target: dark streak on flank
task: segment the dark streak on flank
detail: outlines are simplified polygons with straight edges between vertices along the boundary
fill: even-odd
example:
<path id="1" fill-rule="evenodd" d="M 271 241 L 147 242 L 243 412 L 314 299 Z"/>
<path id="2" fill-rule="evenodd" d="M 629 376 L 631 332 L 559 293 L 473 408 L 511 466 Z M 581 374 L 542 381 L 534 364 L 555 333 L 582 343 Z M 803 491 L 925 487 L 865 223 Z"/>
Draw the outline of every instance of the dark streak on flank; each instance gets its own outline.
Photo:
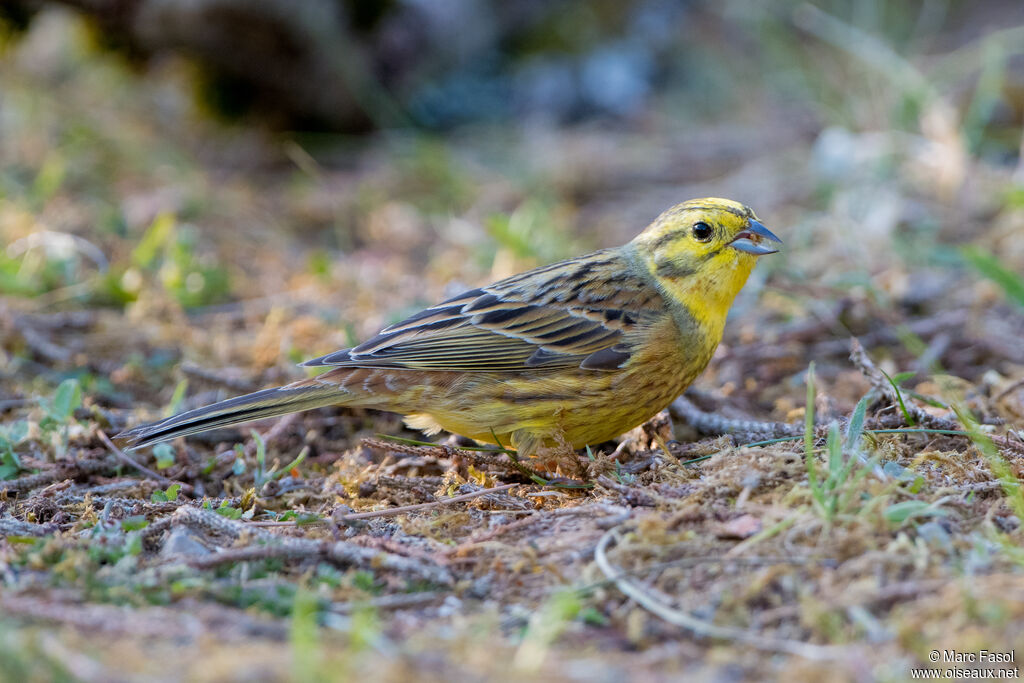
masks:
<path id="1" fill-rule="evenodd" d="M 575 278 L 585 279 L 595 268 L 600 266 L 603 267 L 605 263 L 589 262 L 583 262 L 576 270 L 573 276 Z"/>

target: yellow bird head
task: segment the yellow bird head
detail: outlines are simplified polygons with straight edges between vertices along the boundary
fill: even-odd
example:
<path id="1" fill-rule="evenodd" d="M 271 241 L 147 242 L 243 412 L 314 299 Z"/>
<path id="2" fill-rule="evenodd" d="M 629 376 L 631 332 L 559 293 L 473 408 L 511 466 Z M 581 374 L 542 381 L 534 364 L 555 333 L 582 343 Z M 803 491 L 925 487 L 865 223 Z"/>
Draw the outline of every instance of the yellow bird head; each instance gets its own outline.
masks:
<path id="1" fill-rule="evenodd" d="M 758 221 L 751 209 L 735 201 L 719 198 L 704 198 L 687 201 L 665 211 L 643 232 L 633 240 L 638 256 L 663 289 L 674 299 L 685 305 L 691 314 L 700 320 L 711 323 L 724 322 L 729 306 L 746 281 L 758 256 L 777 252 L 781 240 Z"/>

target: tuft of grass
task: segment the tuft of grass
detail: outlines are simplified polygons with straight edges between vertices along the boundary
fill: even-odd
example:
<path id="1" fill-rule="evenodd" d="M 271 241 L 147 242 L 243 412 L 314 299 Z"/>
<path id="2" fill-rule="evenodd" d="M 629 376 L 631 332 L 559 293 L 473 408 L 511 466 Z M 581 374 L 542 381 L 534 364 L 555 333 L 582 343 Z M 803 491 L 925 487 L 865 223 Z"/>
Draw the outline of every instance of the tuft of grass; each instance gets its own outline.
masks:
<path id="1" fill-rule="evenodd" d="M 804 453 L 808 479 L 808 483 L 815 509 L 823 516 L 827 525 L 831 525 L 838 515 L 849 509 L 859 490 L 858 483 L 878 464 L 873 460 L 867 461 L 860 447 L 864 431 L 864 423 L 870 395 L 863 396 L 853 410 L 844 436 L 837 422 L 832 422 L 828 429 L 825 447 L 826 469 L 819 473 L 815 450 L 815 414 L 814 401 L 816 394 L 814 364 L 810 363 L 807 374 L 807 406 L 805 412 Z"/>
<path id="2" fill-rule="evenodd" d="M 983 456 L 991 469 L 994 476 L 1000 484 L 1009 506 L 1020 522 L 1024 525 L 1024 494 L 1020 481 L 1004 457 L 988 435 L 982 431 L 979 424 L 965 407 L 954 400 L 951 405 L 958 418 L 964 426 L 968 436 Z"/>
<path id="3" fill-rule="evenodd" d="M 916 426 L 916 420 L 913 415 L 909 412 L 903 399 L 901 391 L 898 382 L 906 378 L 907 373 L 902 373 L 895 378 L 891 377 L 883 370 L 880 367 L 879 370 L 889 383 L 894 390 L 901 413 L 906 423 L 911 426 Z"/>
<path id="4" fill-rule="evenodd" d="M 266 484 L 283 476 L 300 465 L 309 454 L 309 446 L 303 447 L 299 454 L 282 469 L 278 471 L 276 462 L 268 469 L 266 465 L 266 446 L 261 434 L 251 429 L 251 435 L 256 445 L 254 480 L 255 491 L 261 491 Z M 244 463 L 241 459 L 241 455 L 244 451 L 239 447 L 235 447 L 239 454 L 239 459 L 235 462 L 242 462 L 241 468 L 244 473 Z"/>

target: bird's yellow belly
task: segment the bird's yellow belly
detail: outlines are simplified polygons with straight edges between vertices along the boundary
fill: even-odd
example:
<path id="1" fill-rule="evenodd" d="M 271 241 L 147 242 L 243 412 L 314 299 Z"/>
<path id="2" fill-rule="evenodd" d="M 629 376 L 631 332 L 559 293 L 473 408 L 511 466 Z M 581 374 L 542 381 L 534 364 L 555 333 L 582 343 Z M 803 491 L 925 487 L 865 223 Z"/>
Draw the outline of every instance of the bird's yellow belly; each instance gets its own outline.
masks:
<path id="1" fill-rule="evenodd" d="M 702 372 L 714 350 L 713 344 L 703 348 L 689 346 L 684 356 L 676 337 L 671 344 L 654 345 L 624 368 L 611 372 L 579 370 L 571 374 L 563 370 L 557 373 L 508 376 L 495 374 L 458 383 L 448 388 L 445 397 L 427 403 L 432 409 L 407 416 L 409 426 L 433 433 L 444 430 L 483 442 L 515 447 L 525 456 L 538 447 L 551 447 L 569 444 L 576 449 L 610 440 L 639 425 L 663 409 Z"/>

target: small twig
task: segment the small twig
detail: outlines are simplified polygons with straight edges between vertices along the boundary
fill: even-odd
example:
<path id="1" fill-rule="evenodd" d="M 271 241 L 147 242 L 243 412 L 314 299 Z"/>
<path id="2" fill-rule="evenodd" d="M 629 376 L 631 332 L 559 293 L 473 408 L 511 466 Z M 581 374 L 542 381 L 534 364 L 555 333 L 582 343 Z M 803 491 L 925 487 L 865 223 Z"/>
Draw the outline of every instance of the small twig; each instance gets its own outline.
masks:
<path id="1" fill-rule="evenodd" d="M 390 452 L 446 459 L 457 457 L 468 461 L 475 466 L 485 465 L 502 467 L 510 474 L 519 474 L 540 485 L 552 483 L 521 463 L 513 450 L 503 449 L 494 451 L 462 449 L 440 444 L 417 445 L 381 439 L 368 438 L 361 441 L 364 446 Z"/>
<path id="2" fill-rule="evenodd" d="M 647 492 L 638 487 L 631 487 L 614 481 L 605 475 L 601 475 L 596 480 L 599 485 L 607 489 L 616 491 L 622 495 L 630 505 L 634 506 L 653 507 L 657 505 L 657 500 Z"/>
<path id="3" fill-rule="evenodd" d="M 119 466 L 120 462 L 115 456 L 100 459 L 88 460 L 62 461 L 55 467 L 46 471 L 12 480 L 0 482 L 0 495 L 27 491 L 65 479 L 73 479 L 85 475 L 93 474 L 112 470 Z"/>
<path id="4" fill-rule="evenodd" d="M 24 325 L 19 330 L 22 338 L 27 346 L 39 356 L 48 361 L 60 364 L 70 362 L 74 352 L 57 344 L 49 340 L 29 325 Z"/>
<path id="5" fill-rule="evenodd" d="M 283 539 L 281 544 L 253 546 L 231 549 L 215 555 L 188 559 L 188 564 L 196 568 L 211 568 L 232 562 L 265 559 L 323 560 L 341 567 L 355 566 L 367 569 L 385 570 L 407 575 L 436 584 L 449 586 L 455 583 L 450 571 L 441 565 L 386 552 L 366 548 L 344 541 L 315 541 L 307 539 Z"/>
<path id="6" fill-rule="evenodd" d="M 579 506 L 541 510 L 533 512 L 528 516 L 496 527 L 492 529 L 477 531 L 468 539 L 459 545 L 447 551 L 446 555 L 457 556 L 462 555 L 468 550 L 480 544 L 488 542 L 501 535 L 528 527 L 536 523 L 547 521 L 551 519 L 581 515 L 604 514 L 605 518 L 611 517 L 615 519 L 626 518 L 631 514 L 629 508 L 603 503 L 595 503 Z"/>
<path id="7" fill-rule="evenodd" d="M 766 437 L 773 438 L 801 434 L 804 426 L 777 422 L 766 422 L 726 418 L 718 414 L 702 411 L 685 396 L 680 396 L 672 402 L 669 409 L 672 416 L 683 420 L 699 433 L 716 435 L 727 434 L 734 434 L 746 437 Z"/>
<path id="8" fill-rule="evenodd" d="M 58 527 L 53 524 L 40 524 L 22 521 L 15 519 L 0 519 L 0 537 L 18 536 L 29 537 L 36 537 L 45 536 L 54 533 Z"/>
<path id="9" fill-rule="evenodd" d="M 40 400 L 37 398 L 12 398 L 8 399 L 0 399 L 0 413 L 2 413 L 15 408 L 19 408 L 24 406 L 37 404 Z"/>
<path id="10" fill-rule="evenodd" d="M 260 438 L 265 446 L 269 446 L 283 436 L 286 432 L 300 417 L 300 413 L 290 413 L 278 420 L 266 431 L 262 434 L 260 434 Z M 257 439 L 250 439 L 245 448 L 245 456 L 250 457 L 256 453 L 257 447 Z"/>
<path id="11" fill-rule="evenodd" d="M 879 607 L 886 603 L 890 603 L 915 598 L 919 595 L 924 594 L 933 595 L 950 584 L 947 579 L 925 579 L 921 580 L 909 580 L 891 584 L 882 587 L 873 592 L 868 591 L 850 590 L 845 591 L 836 599 L 830 602 L 832 607 L 848 607 L 852 606 Z"/>
<path id="12" fill-rule="evenodd" d="M 126 511 L 138 509 L 145 514 L 152 514 L 171 513 L 183 505 L 197 505 L 199 501 L 182 498 L 175 501 L 152 502 L 146 499 L 85 495 L 79 495 L 73 492 L 69 492 L 56 497 L 56 502 L 61 505 L 83 504 L 87 501 L 91 502 L 96 508 L 100 508 L 111 505 Z"/>
<path id="13" fill-rule="evenodd" d="M 181 524 L 190 528 L 224 537 L 236 542 L 249 532 L 263 543 L 232 548 L 210 556 L 183 558 L 186 563 L 198 569 L 210 569 L 227 563 L 275 558 L 279 559 L 324 560 L 340 566 L 353 566 L 394 571 L 441 585 L 451 585 L 454 580 L 448 569 L 438 564 L 364 547 L 345 541 L 325 541 L 277 536 L 249 524 L 227 519 L 214 511 L 182 506 L 171 517 L 174 524 Z"/>
<path id="14" fill-rule="evenodd" d="M 97 434 L 100 440 L 116 458 L 125 464 L 136 469 L 151 478 L 168 485 L 172 483 L 170 479 L 148 468 L 137 462 L 128 456 L 110 440 L 103 430 L 97 430 Z"/>
<path id="15" fill-rule="evenodd" d="M 35 329 L 66 332 L 70 330 L 81 330 L 94 326 L 98 317 L 98 309 L 91 309 L 87 310 L 65 311 L 50 313 L 34 313 L 17 315 L 14 320 L 16 328 L 28 325 Z"/>
<path id="16" fill-rule="evenodd" d="M 1008 436 L 989 435 L 989 438 L 1000 448 L 1008 452 L 1015 457 L 1024 457 L 1024 443 L 1016 442 L 1012 441 Z"/>
<path id="17" fill-rule="evenodd" d="M 938 429 L 953 430 L 960 430 L 961 426 L 957 421 L 932 415 L 913 403 L 901 401 L 900 395 L 883 373 L 870 358 L 861 343 L 855 337 L 850 339 L 850 359 L 854 364 L 869 381 L 874 389 L 895 404 L 899 403 L 913 419 L 923 425 Z"/>
<path id="18" fill-rule="evenodd" d="M 972 492 L 977 493 L 999 490 L 1003 490 L 1005 483 L 995 480 L 990 481 L 972 482 L 961 484 L 941 486 L 935 489 L 934 493 L 937 495 L 950 494 L 964 495 Z"/>
<path id="19" fill-rule="evenodd" d="M 1024 378 L 1021 378 L 1003 389 L 990 399 L 992 404 L 997 403 L 1005 397 L 1020 388 L 1024 386 Z"/>
<path id="20" fill-rule="evenodd" d="M 659 601 L 640 585 L 628 578 L 623 571 L 613 566 L 607 556 L 608 546 L 619 538 L 620 526 L 610 530 L 603 535 L 594 551 L 595 562 L 604 575 L 624 594 L 652 613 L 670 623 L 687 629 L 701 636 L 737 642 L 767 651 L 791 654 L 814 660 L 836 660 L 842 651 L 839 647 L 824 646 L 785 639 L 771 638 L 741 629 L 719 626 L 697 618 L 688 613 Z"/>
<path id="21" fill-rule="evenodd" d="M 121 462 L 138 470 L 149 477 L 158 481 L 166 486 L 174 484 L 178 484 L 184 492 L 190 493 L 194 490 L 192 486 L 183 482 L 177 482 L 146 467 L 137 462 L 128 456 L 110 440 L 103 430 L 97 430 L 97 434 L 99 438 L 113 455 Z"/>
<path id="22" fill-rule="evenodd" d="M 463 501 L 507 490 L 521 484 L 512 483 L 503 485 L 426 503 L 409 505 L 358 513 L 353 513 L 334 518 L 330 521 L 342 523 L 380 517 L 391 516 L 419 510 L 423 510 Z M 271 527 L 295 526 L 301 524 L 295 521 L 273 522 L 249 522 L 244 526 Z M 325 523 L 329 520 L 322 520 L 311 522 L 301 522 L 302 526 L 320 523 Z"/>
<path id="23" fill-rule="evenodd" d="M 377 610 L 394 610 L 406 608 L 423 606 L 443 599 L 450 594 L 446 592 L 433 591 L 429 592 L 403 593 L 384 595 L 363 601 L 340 603 L 331 603 L 329 611 L 340 614 L 349 614 L 358 609 L 365 608 L 371 608 Z"/>
<path id="24" fill-rule="evenodd" d="M 368 437 L 361 440 L 361 445 L 369 449 L 402 455 L 428 458 L 436 460 L 461 454 L 460 450 L 439 444 L 432 446 L 412 445 L 396 441 L 394 442 L 381 439 Z"/>
<path id="25" fill-rule="evenodd" d="M 785 565 L 804 566 L 812 564 L 822 564 L 833 561 L 829 558 L 816 559 L 788 556 L 747 556 L 733 557 L 730 552 L 722 555 L 693 556 L 646 564 L 633 570 L 620 570 L 619 574 L 588 584 L 583 585 L 576 589 L 579 594 L 586 594 L 598 588 L 614 584 L 615 579 L 622 577 L 634 577 L 657 570 L 672 568 L 682 568 L 695 567 L 707 564 L 728 564 L 733 566 L 754 567 L 758 566 Z"/>

